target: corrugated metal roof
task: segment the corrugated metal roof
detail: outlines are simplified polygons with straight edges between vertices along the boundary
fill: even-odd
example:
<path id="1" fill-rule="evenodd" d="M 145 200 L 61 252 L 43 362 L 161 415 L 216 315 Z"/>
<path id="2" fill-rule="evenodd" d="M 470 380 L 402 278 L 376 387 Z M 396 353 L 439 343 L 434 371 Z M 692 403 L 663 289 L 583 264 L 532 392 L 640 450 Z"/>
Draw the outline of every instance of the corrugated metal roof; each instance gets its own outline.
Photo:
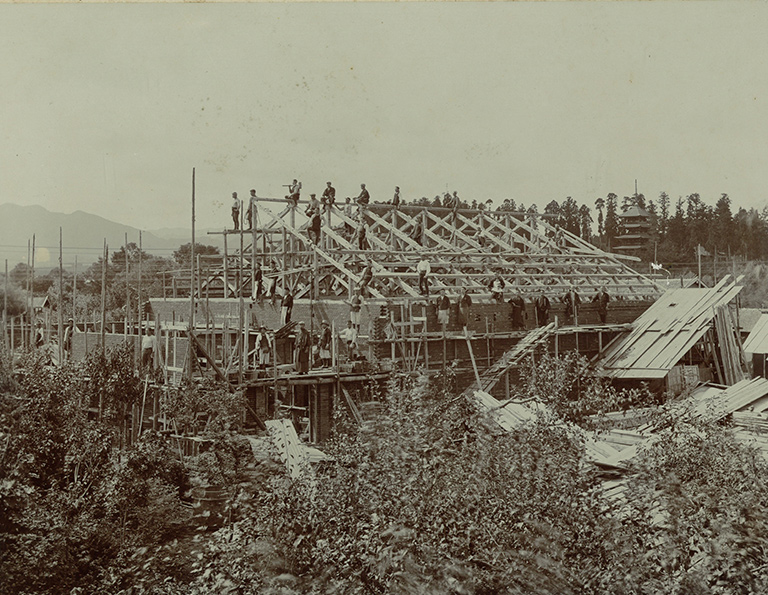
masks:
<path id="1" fill-rule="evenodd" d="M 604 375 L 615 378 L 663 378 L 706 332 L 714 315 L 716 307 L 727 304 L 742 290 L 741 286 L 731 285 L 709 289 L 685 289 L 669 290 L 636 320 L 631 331 L 620 336 L 606 348 L 600 363 Z"/>
<path id="2" fill-rule="evenodd" d="M 768 314 L 762 314 L 752 329 L 743 346 L 745 352 L 752 353 L 764 354 L 768 353 Z"/>

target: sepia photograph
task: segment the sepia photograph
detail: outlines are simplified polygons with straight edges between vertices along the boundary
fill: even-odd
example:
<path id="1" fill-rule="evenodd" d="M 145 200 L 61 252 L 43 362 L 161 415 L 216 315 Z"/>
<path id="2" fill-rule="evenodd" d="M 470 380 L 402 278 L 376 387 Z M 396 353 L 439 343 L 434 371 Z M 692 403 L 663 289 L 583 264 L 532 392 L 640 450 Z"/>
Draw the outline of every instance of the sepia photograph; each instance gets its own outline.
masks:
<path id="1" fill-rule="evenodd" d="M 11 595 L 443 595 L 739 595 L 768 593 L 768 4 L 750 1 L 577 1 L 424 1 L 0 3 L 0 593 Z"/>

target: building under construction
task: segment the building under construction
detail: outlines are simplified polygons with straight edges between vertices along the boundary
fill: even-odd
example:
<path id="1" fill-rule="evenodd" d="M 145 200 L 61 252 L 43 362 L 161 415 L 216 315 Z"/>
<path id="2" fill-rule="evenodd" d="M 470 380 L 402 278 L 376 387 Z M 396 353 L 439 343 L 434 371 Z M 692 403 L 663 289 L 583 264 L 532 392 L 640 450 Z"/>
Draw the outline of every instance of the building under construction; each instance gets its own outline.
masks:
<path id="1" fill-rule="evenodd" d="M 261 198 L 252 203 L 251 229 L 222 230 L 224 254 L 192 256 L 193 265 L 163 278 L 163 296 L 154 298 L 139 335 L 154 328 L 154 360 L 169 385 L 208 373 L 248 392 L 246 423 L 262 426 L 266 419 L 289 416 L 312 442 L 322 442 L 329 435 L 334 402 L 359 421 L 365 416 L 365 403 L 373 402 L 393 370 L 433 373 L 451 367 L 462 389 L 478 388 L 500 397 L 509 396 L 520 368 L 543 351 L 556 355 L 570 350 L 606 363 L 604 374 L 620 381 L 645 380 L 656 382 L 660 390 L 679 387 L 683 368 L 675 366 L 686 352 L 688 368 L 706 364 L 714 371 L 710 378 L 727 385 L 741 378 L 740 342 L 732 346 L 727 330 L 734 317 L 724 310 L 739 292 L 724 280 L 709 298 L 695 298 L 701 307 L 694 321 L 687 319 L 689 297 L 670 298 L 668 306 L 683 304 L 674 322 L 683 330 L 696 323 L 693 341 L 672 341 L 663 364 L 646 364 L 652 372 L 618 370 L 641 342 L 648 341 L 648 326 L 633 324 L 665 292 L 656 282 L 629 267 L 635 257 L 607 253 L 549 222 L 547 215 L 425 206 L 378 204 L 342 208 L 326 205 L 316 208 L 321 217 L 320 235 L 311 231 L 307 203 Z M 297 322 L 303 322 L 314 343 L 324 321 L 331 329 L 330 357 L 321 366 L 312 353 L 309 373 L 297 373 L 294 344 Z M 99 344 L 140 338 L 127 329 L 122 333 L 75 333 L 73 354 L 82 354 Z M 339 334 L 348 324 L 354 295 L 362 294 L 356 345 L 353 354 Z M 545 321 L 536 320 L 533 301 L 544 295 L 552 306 Z M 260 364 L 258 339 L 265 327 L 271 354 L 269 365 Z M 422 258 L 429 261 L 428 292 L 420 292 L 417 265 Z M 610 295 L 607 316 L 601 317 L 593 300 L 601 287 Z M 283 323 L 283 298 L 289 291 L 294 299 L 290 323 Z M 526 303 L 522 316 L 514 317 L 510 297 L 518 294 Z M 564 297 L 569 291 L 579 294 L 580 305 L 568 308 Z M 459 300 L 466 292 L 472 305 L 460 312 Z M 730 356 L 718 358 L 723 346 L 729 346 Z M 437 296 L 443 298 L 443 313 L 438 312 Z M 366 266 L 373 278 L 364 281 Z M 446 317 L 444 297 L 450 304 Z"/>
<path id="2" fill-rule="evenodd" d="M 359 419 L 359 403 L 371 401 L 392 370 L 436 372 L 450 366 L 465 386 L 494 376 L 498 392 L 509 391 L 518 367 L 539 349 L 556 353 L 572 350 L 593 357 L 655 301 L 663 291 L 653 281 L 629 267 L 632 257 L 609 254 L 550 223 L 546 215 L 405 205 L 374 204 L 343 208 L 322 205 L 320 236 L 310 233 L 306 203 L 260 198 L 252 203 L 252 228 L 223 231 L 224 255 L 193 257 L 194 266 L 165 277 L 163 298 L 152 298 L 148 324 L 156 329 L 155 359 L 170 384 L 190 376 L 213 374 L 247 390 L 250 404 L 246 420 L 253 423 L 289 412 L 312 441 L 320 442 L 328 436 L 333 402 L 342 403 Z M 300 320 L 314 338 L 325 320 L 332 330 L 331 364 L 298 375 L 294 365 L 294 326 Z M 362 293 L 356 354 L 352 358 L 338 332 L 348 325 L 352 296 Z M 260 366 L 256 338 L 261 326 L 266 327 L 272 345 L 270 366 Z M 532 301 L 542 294 L 552 303 L 547 325 L 536 325 Z M 508 298 L 518 290 L 526 303 L 522 329 L 512 318 Z M 611 297 L 606 321 L 602 323 L 591 300 L 602 286 Z M 420 292 L 417 263 L 424 257 L 430 265 L 428 296 Z M 281 322 L 282 297 L 290 290 L 294 298 L 291 324 Z M 578 292 L 582 305 L 567 313 L 562 298 L 569 291 Z M 449 315 L 438 320 L 437 297 L 441 294 L 450 301 Z M 458 302 L 465 291 L 472 299 L 472 306 L 460 316 Z M 490 286 L 497 277 L 505 282 L 501 295 Z M 367 284 L 362 278 L 367 264 L 374 275 Z M 79 342 L 88 341 L 88 333 L 77 333 Z"/>

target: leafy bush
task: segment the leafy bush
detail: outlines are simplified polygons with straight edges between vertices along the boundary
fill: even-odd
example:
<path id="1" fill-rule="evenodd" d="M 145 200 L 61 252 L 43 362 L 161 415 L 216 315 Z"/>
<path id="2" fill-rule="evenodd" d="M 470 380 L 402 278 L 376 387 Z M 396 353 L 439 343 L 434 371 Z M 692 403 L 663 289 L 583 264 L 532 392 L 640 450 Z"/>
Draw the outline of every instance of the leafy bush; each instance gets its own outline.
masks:
<path id="1" fill-rule="evenodd" d="M 161 438 L 149 432 L 133 449 L 122 453 L 117 447 L 118 409 L 135 398 L 137 386 L 132 367 L 126 364 L 133 354 L 120 349 L 103 358 L 92 359 L 82 367 L 69 364 L 59 368 L 45 367 L 40 359 L 30 355 L 23 363 L 22 379 L 15 394 L 4 396 L 3 428 L 5 443 L 0 465 L 0 592 L 27 592 L 68 593 L 74 586 L 98 585 L 126 548 L 137 543 L 156 544 L 184 518 L 178 497 L 188 486 L 187 475 Z M 96 381 L 105 413 L 101 420 L 88 418 L 88 404 L 96 389 Z"/>
<path id="2" fill-rule="evenodd" d="M 181 386 L 169 388 L 163 401 L 162 408 L 163 413 L 176 424 L 178 432 L 196 434 L 205 432 L 214 433 L 233 430 L 240 426 L 246 403 L 244 391 L 240 390 L 231 392 L 228 386 L 207 377 L 200 382 L 184 382 Z"/>
<path id="3" fill-rule="evenodd" d="M 373 425 L 357 433 L 337 436 L 326 450 L 334 459 L 315 481 L 276 482 L 273 493 L 264 497 L 261 520 L 294 574 L 311 578 L 313 587 L 341 592 L 489 592 L 573 593 L 575 578 L 569 561 L 589 555 L 605 536 L 593 502 L 596 476 L 582 472 L 582 450 L 561 430 L 537 423 L 511 435 L 494 435 L 481 417 L 472 413 L 464 402 L 455 402 L 448 410 L 436 403 L 424 378 L 408 389 L 388 393 L 382 402 L 383 412 Z"/>
<path id="4" fill-rule="evenodd" d="M 580 356 L 575 352 L 568 352 L 559 358 L 549 355 L 542 356 L 535 366 L 531 366 L 524 376 L 520 397 L 525 400 L 535 400 L 545 404 L 557 418 L 574 423 L 588 429 L 597 429 L 602 426 L 602 416 L 606 413 L 614 411 L 624 411 L 633 406 L 647 406 L 656 404 L 655 398 L 646 390 L 618 390 L 611 386 L 609 381 L 596 375 L 585 356 Z"/>

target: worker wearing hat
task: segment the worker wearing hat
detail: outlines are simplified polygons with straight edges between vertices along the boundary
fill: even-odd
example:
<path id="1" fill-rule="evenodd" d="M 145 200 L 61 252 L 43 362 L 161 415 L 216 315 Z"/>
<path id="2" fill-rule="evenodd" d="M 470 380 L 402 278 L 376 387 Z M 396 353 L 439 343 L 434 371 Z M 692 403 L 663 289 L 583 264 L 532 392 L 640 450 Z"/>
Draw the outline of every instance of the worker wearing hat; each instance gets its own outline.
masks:
<path id="1" fill-rule="evenodd" d="M 315 213 L 320 213 L 320 201 L 317 199 L 316 194 L 310 194 L 310 198 L 308 206 L 305 213 L 309 218 Z"/>
<path id="2" fill-rule="evenodd" d="M 332 362 L 331 351 L 332 335 L 328 321 L 322 321 L 322 328 L 319 343 L 319 354 L 321 361 L 321 367 L 331 367 Z"/>
<path id="3" fill-rule="evenodd" d="M 306 374 L 309 369 L 309 361 L 311 345 L 311 340 L 309 332 L 306 330 L 304 321 L 300 321 L 298 330 L 295 337 L 295 361 L 294 361 L 296 369 L 299 374 Z"/>
<path id="4" fill-rule="evenodd" d="M 327 181 L 327 186 L 322 195 L 321 200 L 324 206 L 324 209 L 330 209 L 334 205 L 335 199 L 335 189 L 332 185 L 331 181 Z"/>
<path id="5" fill-rule="evenodd" d="M 259 357 L 259 369 L 266 369 L 270 363 L 271 346 L 269 337 L 265 325 L 261 325 L 259 328 L 259 332 L 256 337 L 256 345 L 258 349 Z"/>

